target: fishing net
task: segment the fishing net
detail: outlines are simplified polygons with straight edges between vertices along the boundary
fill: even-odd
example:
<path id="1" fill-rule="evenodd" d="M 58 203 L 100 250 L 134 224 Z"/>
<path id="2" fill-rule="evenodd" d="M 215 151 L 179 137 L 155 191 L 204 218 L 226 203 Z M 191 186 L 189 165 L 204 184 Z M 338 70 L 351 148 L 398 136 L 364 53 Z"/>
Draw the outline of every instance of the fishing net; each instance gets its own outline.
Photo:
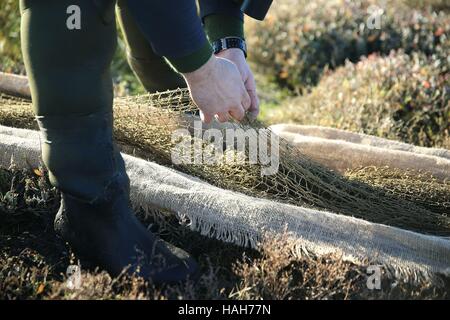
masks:
<path id="1" fill-rule="evenodd" d="M 115 126 L 114 132 L 117 142 L 122 146 L 124 151 L 175 169 L 201 179 L 217 187 L 245 194 L 257 198 L 265 199 L 307 208 L 325 210 L 344 215 L 361 218 L 365 220 L 429 234 L 445 236 L 450 235 L 450 217 L 448 217 L 448 184 L 439 190 L 440 200 L 436 202 L 426 191 L 410 196 L 405 196 L 402 190 L 395 192 L 388 192 L 369 179 L 354 174 L 351 179 L 320 164 L 299 148 L 293 146 L 283 139 L 277 139 L 273 132 L 257 122 L 245 121 L 241 123 L 232 122 L 203 127 L 200 134 L 197 127 L 199 120 L 197 109 L 190 100 L 189 91 L 180 89 L 157 94 L 117 98 L 114 104 Z M 263 138 L 267 143 L 267 157 L 275 156 L 279 163 L 278 170 L 273 174 L 264 174 L 268 163 L 258 158 L 255 164 L 251 159 L 253 152 L 246 143 L 243 149 L 236 149 L 224 144 L 221 151 L 217 149 L 217 141 L 205 139 L 203 134 L 213 127 L 225 137 L 229 131 L 243 130 L 249 140 Z M 36 128 L 31 104 L 25 100 L 13 99 L 3 96 L 0 99 L 0 124 L 26 128 Z M 196 155 L 188 155 L 189 163 L 181 163 L 175 164 L 172 160 L 172 152 L 183 139 L 188 139 L 191 144 L 201 148 L 204 152 L 214 154 L 215 160 L 212 164 L 196 163 Z M 188 133 L 174 140 L 173 133 L 181 129 Z M 229 161 L 230 157 L 241 161 Z M 276 143 L 280 148 L 272 148 Z M 233 147 L 238 143 L 233 140 Z M 270 154 L 276 150 L 278 154 Z M 407 178 L 403 180 L 407 185 Z M 421 184 L 425 188 L 429 185 Z"/>
<path id="2" fill-rule="evenodd" d="M 386 167 L 378 167 L 371 166 L 363 168 L 352 169 L 345 172 L 345 176 L 353 180 L 361 181 L 390 195 L 413 202 L 434 212 L 445 214 L 450 213 L 450 181 L 441 181 L 427 173 L 410 170 L 403 170 Z"/>

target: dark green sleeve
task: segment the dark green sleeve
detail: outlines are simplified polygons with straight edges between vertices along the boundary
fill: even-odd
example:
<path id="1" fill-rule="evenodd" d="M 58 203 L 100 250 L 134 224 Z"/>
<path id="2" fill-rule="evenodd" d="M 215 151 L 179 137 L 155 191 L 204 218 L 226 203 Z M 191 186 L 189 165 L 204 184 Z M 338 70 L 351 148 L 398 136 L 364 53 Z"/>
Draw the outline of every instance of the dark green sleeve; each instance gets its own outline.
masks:
<path id="1" fill-rule="evenodd" d="M 182 73 L 191 72 L 199 68 L 208 61 L 212 54 L 212 50 L 203 28 L 201 19 L 198 15 L 197 8 L 195 0 L 159 0 L 157 1 L 127 0 L 129 10 L 138 27 L 144 36 L 151 45 L 155 53 L 166 58 L 176 70 Z"/>
<path id="2" fill-rule="evenodd" d="M 209 42 L 205 41 L 203 46 L 198 50 L 188 55 L 182 57 L 176 58 L 170 58 L 166 57 L 166 59 L 172 67 L 181 73 L 187 73 L 192 72 L 198 69 L 202 66 L 208 61 L 211 56 L 213 52 L 212 48 Z"/>
<path id="3" fill-rule="evenodd" d="M 237 16 L 222 14 L 212 14 L 207 16 L 203 19 L 205 31 L 209 41 L 205 43 L 203 47 L 190 55 L 174 59 L 175 58 L 168 59 L 170 63 L 177 71 L 182 73 L 194 71 L 202 66 L 208 60 L 212 53 L 210 42 L 217 40 L 224 37 L 234 36 L 244 38 L 243 19 Z"/>
<path id="4" fill-rule="evenodd" d="M 243 20 L 239 17 L 231 15 L 221 14 L 212 14 L 207 16 L 203 19 L 205 31 L 207 35 L 210 42 L 226 37 L 233 36 L 244 38 L 244 25 Z"/>

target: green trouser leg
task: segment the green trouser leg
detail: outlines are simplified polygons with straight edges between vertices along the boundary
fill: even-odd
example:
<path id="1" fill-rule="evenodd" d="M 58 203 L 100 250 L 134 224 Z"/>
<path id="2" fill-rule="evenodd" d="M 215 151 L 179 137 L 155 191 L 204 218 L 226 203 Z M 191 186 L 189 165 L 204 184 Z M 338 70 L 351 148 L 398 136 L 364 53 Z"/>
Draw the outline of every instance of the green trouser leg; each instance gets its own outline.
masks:
<path id="1" fill-rule="evenodd" d="M 162 57 L 157 55 L 153 50 L 150 44 L 145 38 L 130 13 L 127 6 L 127 0 L 118 0 L 116 13 L 127 47 L 127 56 L 128 62 L 134 72 L 146 90 L 151 93 L 158 91 L 162 91 L 179 88 L 185 88 L 186 84 L 183 77 L 178 73 L 174 71 Z"/>
<path id="2" fill-rule="evenodd" d="M 109 69 L 116 46 L 116 28 L 114 20 L 114 2 L 110 1 L 108 6 L 100 7 L 96 6 L 93 0 L 21 0 L 22 22 L 21 26 L 23 55 L 27 73 L 29 78 L 34 108 L 44 137 L 42 144 L 43 161 L 49 170 L 51 182 L 65 192 L 87 199 L 93 199 L 102 193 L 104 188 L 119 172 L 117 166 L 122 166 L 120 156 L 115 154 L 112 136 L 112 114 L 113 88 Z M 80 10 L 80 29 L 68 29 L 67 22 L 71 15 L 67 13 L 69 6 L 77 4 Z"/>

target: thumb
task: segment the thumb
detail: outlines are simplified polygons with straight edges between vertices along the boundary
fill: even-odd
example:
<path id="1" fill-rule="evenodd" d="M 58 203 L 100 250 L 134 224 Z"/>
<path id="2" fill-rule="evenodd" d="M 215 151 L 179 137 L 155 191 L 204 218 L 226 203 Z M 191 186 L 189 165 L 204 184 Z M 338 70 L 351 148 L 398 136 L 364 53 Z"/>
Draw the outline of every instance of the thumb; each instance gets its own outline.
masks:
<path id="1" fill-rule="evenodd" d="M 259 99 L 257 95 L 256 88 L 256 84 L 253 76 L 252 76 L 246 81 L 245 86 L 251 101 L 250 106 L 248 110 L 249 114 L 252 118 L 256 119 L 259 113 Z"/>

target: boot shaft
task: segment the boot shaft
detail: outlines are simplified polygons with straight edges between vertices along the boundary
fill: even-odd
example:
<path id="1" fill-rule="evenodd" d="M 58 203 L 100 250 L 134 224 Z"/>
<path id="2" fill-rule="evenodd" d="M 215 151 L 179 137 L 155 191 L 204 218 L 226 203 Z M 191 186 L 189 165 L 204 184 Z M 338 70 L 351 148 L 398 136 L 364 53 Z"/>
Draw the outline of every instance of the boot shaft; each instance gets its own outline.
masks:
<path id="1" fill-rule="evenodd" d="M 112 132 L 113 122 L 112 112 L 99 112 L 94 114 L 84 115 L 54 116 L 41 116 L 37 117 L 41 132 L 42 159 L 48 169 L 51 183 L 65 193 L 78 198 L 91 202 L 109 198 L 112 191 L 118 192 L 118 189 L 129 190 L 129 181 L 125 169 L 124 162 L 113 140 Z"/>

